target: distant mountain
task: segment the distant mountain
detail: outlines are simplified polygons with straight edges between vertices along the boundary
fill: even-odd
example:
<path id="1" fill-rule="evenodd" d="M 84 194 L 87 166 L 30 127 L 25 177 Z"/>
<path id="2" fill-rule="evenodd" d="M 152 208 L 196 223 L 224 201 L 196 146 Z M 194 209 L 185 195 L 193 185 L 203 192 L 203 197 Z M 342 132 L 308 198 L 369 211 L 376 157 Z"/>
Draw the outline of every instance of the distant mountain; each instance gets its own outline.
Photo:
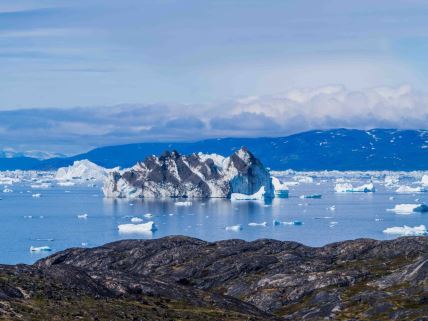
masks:
<path id="1" fill-rule="evenodd" d="M 113 146 L 98 148 L 86 153 L 67 158 L 55 158 L 41 161 L 26 158 L 6 160 L 0 158 L 0 169 L 12 169 L 16 168 L 53 169 L 63 166 L 68 166 L 75 160 L 87 159 L 99 165 L 110 168 L 116 166 L 129 167 L 151 155 L 157 155 L 166 150 L 176 150 L 183 154 L 187 154 L 201 152 L 228 155 L 245 146 L 268 167 L 275 170 L 293 169 L 300 170 L 428 170 L 428 130 L 412 130 L 374 129 L 369 131 L 349 129 L 335 129 L 331 130 L 315 130 L 283 137 L 271 138 L 233 138 L 213 139 L 187 143 L 144 143 Z"/>

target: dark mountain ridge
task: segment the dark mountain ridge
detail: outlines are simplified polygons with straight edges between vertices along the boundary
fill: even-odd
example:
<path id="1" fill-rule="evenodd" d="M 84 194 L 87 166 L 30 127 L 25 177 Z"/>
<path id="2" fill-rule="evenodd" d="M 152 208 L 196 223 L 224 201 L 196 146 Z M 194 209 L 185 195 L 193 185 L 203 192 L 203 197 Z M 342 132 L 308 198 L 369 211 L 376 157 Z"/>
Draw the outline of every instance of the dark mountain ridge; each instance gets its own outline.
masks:
<path id="1" fill-rule="evenodd" d="M 129 167 L 151 155 L 158 155 L 167 150 L 176 150 L 183 154 L 199 153 L 215 153 L 226 156 L 245 146 L 266 166 L 274 170 L 284 170 L 288 169 L 301 170 L 400 170 L 407 171 L 428 169 L 428 130 L 407 130 L 385 129 L 360 130 L 352 129 L 333 129 L 331 130 L 315 130 L 296 134 L 284 137 L 265 138 L 230 138 L 212 139 L 193 142 L 185 142 L 143 143 L 103 147 L 92 150 L 86 153 L 66 158 L 56 158 L 45 160 L 39 160 L 28 158 L 0 159 L 0 169 L 54 169 L 72 164 L 76 160 L 87 159 L 99 165 L 110 168 L 120 166 L 124 168 Z"/>

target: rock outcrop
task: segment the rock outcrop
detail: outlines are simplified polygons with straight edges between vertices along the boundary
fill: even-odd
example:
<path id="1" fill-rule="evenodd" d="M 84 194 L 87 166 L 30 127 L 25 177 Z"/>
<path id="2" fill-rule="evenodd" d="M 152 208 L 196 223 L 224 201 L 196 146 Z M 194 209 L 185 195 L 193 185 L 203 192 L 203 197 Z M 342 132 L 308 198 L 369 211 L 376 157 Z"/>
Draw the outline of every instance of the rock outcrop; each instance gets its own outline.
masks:
<path id="1" fill-rule="evenodd" d="M 75 248 L 60 252 L 39 261 L 35 265 L 0 266 L 0 319 L 11 320 L 254 320 L 425 320 L 428 313 L 428 237 L 405 237 L 390 241 L 381 241 L 362 239 L 331 244 L 320 248 L 311 248 L 295 242 L 284 242 L 266 239 L 249 242 L 238 240 L 229 240 L 210 243 L 192 238 L 176 236 L 153 240 L 129 240 L 116 242 L 92 249 Z"/>
<path id="2" fill-rule="evenodd" d="M 154 198 L 167 197 L 178 197 L 199 198 L 214 197 L 223 198 L 230 197 L 232 193 L 253 194 L 264 188 L 264 197 L 274 197 L 274 190 L 269 172 L 253 154 L 245 148 L 242 148 L 229 157 L 225 158 L 215 154 L 201 154 L 181 155 L 176 151 L 166 152 L 159 157 L 151 156 L 129 169 L 111 172 L 105 182 L 103 190 L 106 197 L 119 198 L 127 198 L 150 197 Z"/>

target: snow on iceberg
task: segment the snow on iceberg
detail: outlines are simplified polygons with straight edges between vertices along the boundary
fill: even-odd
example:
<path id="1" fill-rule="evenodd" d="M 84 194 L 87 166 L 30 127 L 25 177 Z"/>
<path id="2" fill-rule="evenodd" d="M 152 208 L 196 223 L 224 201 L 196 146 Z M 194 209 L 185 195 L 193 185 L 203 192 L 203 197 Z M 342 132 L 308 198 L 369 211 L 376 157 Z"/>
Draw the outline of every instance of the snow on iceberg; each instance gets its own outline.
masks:
<path id="1" fill-rule="evenodd" d="M 49 246 L 45 246 L 37 247 L 31 246 L 30 249 L 31 252 L 44 252 L 51 251 L 51 248 Z"/>
<path id="2" fill-rule="evenodd" d="M 231 195 L 231 199 L 232 201 L 241 200 L 263 200 L 265 195 L 265 189 L 263 185 L 256 193 L 250 195 L 238 193 L 232 193 Z"/>
<path id="3" fill-rule="evenodd" d="M 357 187 L 353 187 L 353 185 L 349 183 L 341 183 L 335 185 L 335 192 L 338 193 L 360 193 L 358 192 L 368 193 L 375 192 L 375 189 L 373 183 L 370 183 L 362 185 Z"/>
<path id="4" fill-rule="evenodd" d="M 157 230 L 157 228 L 156 224 L 152 221 L 149 222 L 140 224 L 124 224 L 118 225 L 119 233 L 142 233 L 153 232 Z"/>
<path id="5" fill-rule="evenodd" d="M 414 187 L 403 185 L 396 190 L 396 193 L 403 194 L 419 193 L 423 193 L 428 191 L 426 188 L 420 187 Z"/>
<path id="6" fill-rule="evenodd" d="M 394 227 L 386 228 L 382 233 L 395 235 L 410 236 L 420 236 L 427 235 L 427 231 L 425 225 L 423 225 L 412 227 L 404 225 L 403 227 Z"/>
<path id="7" fill-rule="evenodd" d="M 274 193 L 275 197 L 282 198 L 288 198 L 289 194 L 289 189 L 287 185 L 283 183 L 281 183 L 279 179 L 275 177 L 272 177 L 272 182 L 274 189 Z"/>
<path id="8" fill-rule="evenodd" d="M 143 221 L 144 220 L 138 217 L 132 217 L 131 220 L 132 223 L 142 223 Z"/>
<path id="9" fill-rule="evenodd" d="M 428 176 L 426 173 L 421 179 L 421 184 L 424 186 L 428 186 Z"/>
<path id="10" fill-rule="evenodd" d="M 75 161 L 71 166 L 59 168 L 55 175 L 55 179 L 59 181 L 86 180 L 103 181 L 107 177 L 109 170 L 95 164 L 86 159 L 85 160 Z"/>

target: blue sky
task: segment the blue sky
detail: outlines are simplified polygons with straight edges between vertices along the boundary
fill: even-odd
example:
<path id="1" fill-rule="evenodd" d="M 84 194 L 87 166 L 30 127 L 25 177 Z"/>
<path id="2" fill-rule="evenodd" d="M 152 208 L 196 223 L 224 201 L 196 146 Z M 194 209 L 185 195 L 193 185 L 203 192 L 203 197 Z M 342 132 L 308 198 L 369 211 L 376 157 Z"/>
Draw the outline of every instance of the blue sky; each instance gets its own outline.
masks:
<path id="1" fill-rule="evenodd" d="M 275 135 L 282 135 L 315 127 L 341 126 L 362 128 L 384 126 L 420 128 L 428 117 L 426 103 L 428 67 L 428 3 L 421 0 L 393 1 L 249 0 L 187 1 L 101 0 L 1 0 L 0 8 L 0 131 L 4 138 L 1 147 L 55 149 L 71 153 L 102 145 L 132 141 L 192 139 L 196 130 L 201 137 Z M 297 92 L 312 98 L 296 100 L 290 99 Z M 117 114 L 132 115 L 118 120 Z M 348 118 L 350 105 L 353 117 Z"/>

